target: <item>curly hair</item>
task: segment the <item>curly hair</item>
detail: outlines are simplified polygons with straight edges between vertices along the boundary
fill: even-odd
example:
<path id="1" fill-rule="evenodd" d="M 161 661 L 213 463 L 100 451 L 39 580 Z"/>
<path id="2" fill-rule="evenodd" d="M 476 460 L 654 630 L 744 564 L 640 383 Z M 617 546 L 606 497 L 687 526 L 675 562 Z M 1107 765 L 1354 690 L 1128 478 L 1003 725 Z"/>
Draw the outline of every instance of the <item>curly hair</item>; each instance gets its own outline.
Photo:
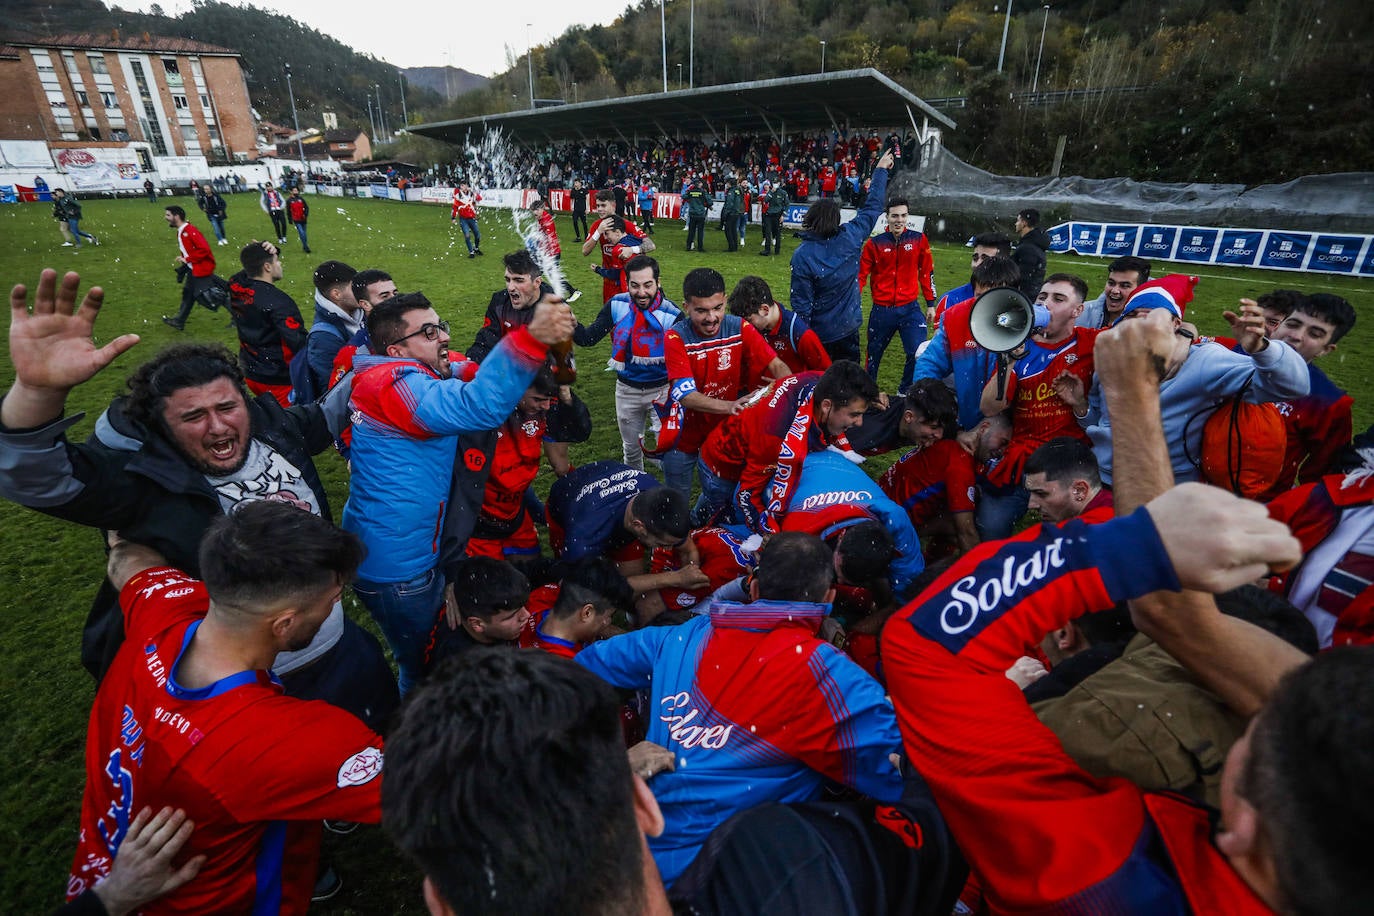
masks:
<path id="1" fill-rule="evenodd" d="M 224 345 L 192 343 L 169 346 L 138 368 L 128 380 L 127 414 L 146 430 L 163 429 L 162 413 L 166 399 L 180 389 L 204 385 L 221 378 L 229 378 L 241 392 L 243 385 L 243 376 L 235 358 Z"/>

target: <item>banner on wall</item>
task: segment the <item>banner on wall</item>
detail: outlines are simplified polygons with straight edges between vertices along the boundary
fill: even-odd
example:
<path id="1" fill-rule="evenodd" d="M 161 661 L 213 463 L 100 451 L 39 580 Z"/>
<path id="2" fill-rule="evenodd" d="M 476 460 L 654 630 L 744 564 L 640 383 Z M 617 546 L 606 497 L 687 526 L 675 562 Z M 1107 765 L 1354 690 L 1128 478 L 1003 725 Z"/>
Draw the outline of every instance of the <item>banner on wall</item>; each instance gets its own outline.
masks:
<path id="1" fill-rule="evenodd" d="M 59 149 L 54 158 L 59 169 L 65 172 L 73 190 L 86 191 L 127 190 L 142 190 L 142 177 L 139 172 L 136 154 L 130 149 L 89 148 Z"/>
<path id="2" fill-rule="evenodd" d="M 1107 257 L 1134 255 L 1151 260 L 1363 276 L 1374 277 L 1374 236 L 1364 235 L 1213 227 L 1105 224 L 1073 221 L 1049 229 L 1052 251 Z"/>

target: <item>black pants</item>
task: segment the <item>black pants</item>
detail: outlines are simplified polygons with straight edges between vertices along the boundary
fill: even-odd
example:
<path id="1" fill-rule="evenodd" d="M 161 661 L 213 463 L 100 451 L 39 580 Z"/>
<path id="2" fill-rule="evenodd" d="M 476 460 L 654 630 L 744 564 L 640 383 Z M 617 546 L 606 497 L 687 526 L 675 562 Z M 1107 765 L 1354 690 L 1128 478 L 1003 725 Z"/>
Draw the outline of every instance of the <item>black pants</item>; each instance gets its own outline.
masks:
<path id="1" fill-rule="evenodd" d="M 771 254 L 780 254 L 781 224 L 782 214 L 767 214 L 762 217 L 763 251 L 769 252 L 771 243 Z"/>
<path id="2" fill-rule="evenodd" d="M 184 281 L 180 306 L 174 321 L 184 325 L 198 297 L 205 291 L 215 286 L 218 279 L 213 274 L 203 277 L 187 276 Z"/>
<path id="3" fill-rule="evenodd" d="M 727 245 L 727 250 L 732 252 L 737 250 L 739 241 L 738 232 L 738 220 L 739 216 L 738 212 L 727 212 L 723 214 L 724 231 Z"/>
<path id="4" fill-rule="evenodd" d="M 579 239 L 585 239 L 589 231 L 586 216 L 586 210 L 572 212 L 572 219 L 575 237 Z"/>
<path id="5" fill-rule="evenodd" d="M 639 214 L 641 227 L 646 234 L 652 234 L 653 230 L 653 213 L 652 209 L 640 209 Z"/>
<path id="6" fill-rule="evenodd" d="M 834 340 L 823 342 L 823 347 L 835 362 L 842 359 L 861 363 L 861 355 L 859 334 L 857 330 L 850 334 Z"/>
<path id="7" fill-rule="evenodd" d="M 274 229 L 279 240 L 284 240 L 287 234 L 287 221 L 284 209 L 268 210 Z"/>
<path id="8" fill-rule="evenodd" d="M 688 222 L 687 243 L 688 249 L 703 251 L 705 216 L 689 216 Z"/>

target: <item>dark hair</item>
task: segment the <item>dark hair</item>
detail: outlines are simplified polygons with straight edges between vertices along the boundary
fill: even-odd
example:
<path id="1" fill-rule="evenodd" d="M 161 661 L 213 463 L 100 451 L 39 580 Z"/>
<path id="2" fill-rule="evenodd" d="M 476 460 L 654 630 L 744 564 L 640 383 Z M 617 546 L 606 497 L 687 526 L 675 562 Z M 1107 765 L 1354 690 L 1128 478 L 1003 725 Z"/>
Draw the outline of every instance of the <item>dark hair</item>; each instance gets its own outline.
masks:
<path id="1" fill-rule="evenodd" d="M 1050 440 L 1037 448 L 1027 459 L 1023 469 L 1024 476 L 1039 473 L 1045 474 L 1046 480 L 1066 485 L 1077 479 L 1085 480 L 1093 487 L 1101 486 L 1100 469 L 1095 455 L 1090 445 L 1074 437 L 1062 436 Z"/>
<path id="2" fill-rule="evenodd" d="M 590 603 L 602 612 L 619 610 L 627 613 L 633 609 L 634 599 L 634 590 L 612 561 L 603 557 L 587 557 L 569 566 L 561 579 L 559 594 L 550 610 L 551 615 L 556 618 L 565 619 L 573 615 L 576 610 Z"/>
<path id="3" fill-rule="evenodd" d="M 813 393 L 813 403 L 818 406 L 822 400 L 829 400 L 834 408 L 846 406 L 856 399 L 861 399 L 870 404 L 877 400 L 880 390 L 876 382 L 861 365 L 855 362 L 841 359 L 834 362 L 828 367 L 817 381 Z"/>
<path id="4" fill-rule="evenodd" d="M 1142 258 L 1128 255 L 1117 258 L 1108 265 L 1108 272 L 1135 272 L 1138 278 L 1137 285 L 1145 283 L 1149 280 L 1152 267 L 1151 262 Z"/>
<path id="5" fill-rule="evenodd" d="M 1244 585 L 1215 596 L 1217 606 L 1223 614 L 1244 620 L 1269 632 L 1310 656 L 1315 655 L 1319 649 L 1319 642 L 1314 626 L 1301 611 L 1280 594 L 1252 585 Z"/>
<path id="6" fill-rule="evenodd" d="M 432 308 L 432 304 L 423 293 L 418 291 L 391 297 L 374 305 L 366 317 L 366 324 L 371 343 L 370 347 L 374 354 L 384 355 L 387 348 L 403 335 L 406 323 L 404 317 L 407 312 Z"/>
<path id="7" fill-rule="evenodd" d="M 653 277 L 657 281 L 660 276 L 660 269 L 658 261 L 649 255 L 639 254 L 629 260 L 625 265 L 623 269 L 628 282 L 629 274 L 648 268 L 652 270 Z"/>
<path id="8" fill-rule="evenodd" d="M 1080 301 L 1086 300 L 1088 292 L 1088 285 L 1083 279 L 1075 275 L 1064 273 L 1055 273 L 1045 278 L 1042 282 L 1042 289 L 1045 284 L 1054 283 L 1066 283 L 1070 285 L 1078 295 Z"/>
<path id="9" fill-rule="evenodd" d="M 527 248 L 520 248 L 503 256 L 503 267 L 512 274 L 529 276 L 536 278 L 542 275 L 542 271 Z"/>
<path id="10" fill-rule="evenodd" d="M 717 294 L 723 294 L 726 288 L 724 279 L 718 271 L 708 267 L 699 267 L 688 272 L 683 281 L 683 295 L 684 301 L 696 298 L 702 299 L 709 298 Z"/>
<path id="11" fill-rule="evenodd" d="M 366 552 L 357 536 L 294 504 L 272 500 L 255 500 L 239 504 L 235 510 L 214 520 L 206 530 L 199 548 L 200 575 L 213 602 L 243 611 L 271 608 L 286 600 L 315 595 L 328 588 L 349 582 Z M 266 544 L 290 544 L 290 550 L 263 549 Z"/>
<path id="12" fill-rule="evenodd" d="M 457 605 L 463 617 L 474 616 L 488 621 L 497 614 L 525 606 L 531 589 L 525 575 L 508 561 L 479 556 L 471 557 L 459 564 L 451 581 Z"/>
<path id="13" fill-rule="evenodd" d="M 614 201 L 615 197 L 613 191 L 607 189 L 597 190 L 595 197 L 596 201 L 601 202 Z"/>
<path id="14" fill-rule="evenodd" d="M 1369 790 L 1374 769 L 1374 677 L 1374 646 L 1347 646 L 1332 649 L 1284 676 L 1251 728 L 1249 755 L 1236 790 L 1256 808 L 1268 847 L 1272 852 L 1284 912 L 1305 915 L 1374 912 L 1374 882 L 1370 882 L 1365 844 L 1357 839 L 1374 833 L 1374 795 Z"/>
<path id="15" fill-rule="evenodd" d="M 373 284 L 394 279 L 387 273 L 379 269 L 365 269 L 355 274 L 351 281 L 351 290 L 356 300 L 369 301 L 366 297 L 367 288 Z"/>
<path id="16" fill-rule="evenodd" d="M 973 285 L 987 289 L 1004 288 L 1019 288 L 1021 276 L 1019 268 L 1010 258 L 999 256 L 984 260 L 972 269 L 971 278 Z"/>
<path id="17" fill-rule="evenodd" d="M 1110 608 L 1081 615 L 1071 621 L 1090 646 L 1097 646 L 1128 642 L 1137 632 L 1129 607 L 1124 601 Z"/>
<path id="18" fill-rule="evenodd" d="M 263 269 L 276 255 L 273 251 L 270 251 L 265 243 L 261 241 L 254 240 L 242 248 L 239 256 L 241 265 L 248 274 L 253 277 L 261 273 Z"/>
<path id="19" fill-rule="evenodd" d="M 387 744 L 386 774 L 382 784 L 382 824 L 399 847 L 415 860 L 447 903 L 460 913 L 638 913 L 644 908 L 643 837 L 635 818 L 633 784 L 620 723 L 620 703 L 612 687 L 579 664 L 541 651 L 472 651 L 448 658 L 412 693 Z"/>
<path id="20" fill-rule="evenodd" d="M 907 198 L 900 196 L 891 196 L 886 200 L 884 210 L 885 212 L 897 206 L 910 206 Z"/>
<path id="21" fill-rule="evenodd" d="M 834 583 L 833 552 L 821 539 L 811 534 L 792 531 L 783 531 L 771 537 L 758 553 L 758 565 L 754 575 L 760 598 L 767 600 L 821 602 Z"/>
<path id="22" fill-rule="evenodd" d="M 727 303 L 730 313 L 742 318 L 747 318 L 755 314 L 766 305 L 772 304 L 775 300 L 770 287 L 763 278 L 748 274 L 739 280 L 728 296 Z"/>
<path id="23" fill-rule="evenodd" d="M 1333 330 L 1329 343 L 1335 344 L 1354 327 L 1356 320 L 1356 313 L 1347 300 L 1337 295 L 1326 293 L 1317 293 L 1308 296 L 1295 307 L 1297 311 L 1333 325 Z"/>
<path id="24" fill-rule="evenodd" d="M 529 202 L 529 206 L 528 208 L 532 210 L 546 206 L 546 202 L 540 197 L 535 197 Z"/>
<path id="25" fill-rule="evenodd" d="M 687 537 L 690 528 L 688 499 L 681 492 L 666 486 L 656 486 L 638 493 L 633 499 L 630 517 L 642 523 L 651 534 L 681 540 Z"/>
<path id="26" fill-rule="evenodd" d="M 904 409 L 911 411 L 921 416 L 925 422 L 939 425 L 943 429 L 945 438 L 951 438 L 958 432 L 958 408 L 957 399 L 953 391 L 940 379 L 920 379 L 912 384 L 905 397 Z"/>
<path id="27" fill-rule="evenodd" d="M 810 206 L 804 216 L 802 226 L 803 231 L 822 239 L 828 239 L 834 237 L 839 231 L 841 214 L 838 202 L 833 198 L 821 198 Z"/>
<path id="28" fill-rule="evenodd" d="M 184 221 L 186 218 L 186 212 L 181 206 L 175 205 L 165 207 L 165 211 L 170 213 L 178 217 Z"/>
<path id="29" fill-rule="evenodd" d="M 626 232 L 626 223 L 625 219 L 619 216 L 613 215 L 603 219 L 601 228 L 603 232 L 607 229 L 612 229 L 623 233 Z"/>
<path id="30" fill-rule="evenodd" d="M 843 529 L 836 550 L 839 557 L 839 572 L 845 583 L 864 587 L 881 580 L 885 585 L 889 566 L 896 552 L 892 535 L 882 523 L 875 519 L 861 521 Z"/>
<path id="31" fill-rule="evenodd" d="M 1009 257 L 1011 249 L 1011 239 L 1004 233 L 994 232 L 992 233 L 985 233 L 975 236 L 972 241 L 973 246 L 978 247 L 994 248 L 998 249 L 998 256 Z"/>
<path id="32" fill-rule="evenodd" d="M 162 416 L 166 399 L 181 389 L 200 386 L 226 377 L 242 392 L 243 377 L 236 359 L 222 344 L 177 344 L 165 348 L 137 369 L 127 381 L 129 392 L 126 403 L 126 414 L 146 430 L 165 429 Z"/>
<path id="33" fill-rule="evenodd" d="M 357 274 L 356 270 L 341 261 L 330 260 L 319 264 L 313 273 L 313 282 L 317 291 L 327 295 L 328 291 L 341 284 L 349 284 Z"/>
<path id="34" fill-rule="evenodd" d="M 560 393 L 560 387 L 552 368 L 546 363 L 539 367 L 534 378 L 528 387 L 534 389 L 539 395 L 547 397 L 557 397 Z"/>
<path id="35" fill-rule="evenodd" d="M 1262 309 L 1282 312 L 1285 318 L 1293 313 L 1307 297 L 1304 293 L 1295 290 L 1283 289 L 1278 289 L 1256 296 L 1256 303 Z"/>
<path id="36" fill-rule="evenodd" d="M 1040 212 L 1034 208 L 1026 208 L 1018 212 L 1019 218 L 1032 227 L 1038 226 L 1040 221 Z"/>

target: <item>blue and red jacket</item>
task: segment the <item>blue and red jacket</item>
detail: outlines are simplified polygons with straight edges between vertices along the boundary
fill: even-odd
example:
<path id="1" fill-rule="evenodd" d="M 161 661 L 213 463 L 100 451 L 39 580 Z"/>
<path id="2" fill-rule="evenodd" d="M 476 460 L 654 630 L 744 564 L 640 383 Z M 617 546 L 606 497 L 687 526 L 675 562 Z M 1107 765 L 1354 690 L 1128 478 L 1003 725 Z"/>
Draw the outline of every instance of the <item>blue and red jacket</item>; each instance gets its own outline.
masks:
<path id="1" fill-rule="evenodd" d="M 961 429 L 972 429 L 982 421 L 981 398 L 986 383 L 996 372 L 996 355 L 979 346 L 973 338 L 969 323 L 969 316 L 974 300 L 967 300 L 946 310 L 929 344 L 917 359 L 912 376 L 906 383 L 926 378 L 941 380 L 953 374 L 959 411 L 958 421 Z"/>
<path id="2" fill-rule="evenodd" d="M 1152 520 L 1143 510 L 1093 526 L 1079 521 L 1030 529 L 1012 540 L 984 543 L 968 553 L 885 625 L 882 637 L 883 666 L 908 753 L 926 779 L 958 845 L 979 878 L 992 912 L 1057 914 L 1080 913 L 1270 913 L 1212 844 L 1210 812 L 1177 796 L 1144 793 L 1125 779 L 1091 777 L 1066 754 L 1056 736 L 1038 720 L 1020 691 L 1003 673 L 1029 646 L 1081 614 L 1179 584 Z"/>
<path id="3" fill-rule="evenodd" d="M 343 512 L 342 527 L 359 535 L 368 550 L 357 574 L 364 580 L 383 583 L 406 582 L 434 568 L 438 561 L 459 434 L 492 430 L 504 424 L 547 357 L 547 348 L 522 327 L 504 336 L 483 362 L 483 368 L 470 382 L 455 378 L 441 379 L 431 368 L 417 361 L 368 354 L 357 356 L 350 405 L 352 427 L 350 496 Z"/>
<path id="4" fill-rule="evenodd" d="M 894 802 L 902 793 L 902 779 L 887 757 L 901 746 L 893 711 L 880 685 L 841 652 L 815 635 L 830 606 L 821 604 L 761 601 L 746 605 L 716 602 L 709 613 L 676 627 L 651 627 L 591 644 L 578 653 L 575 660 L 617 688 L 650 690 L 651 702 L 647 739 L 674 752 L 676 770 L 658 774 L 649 782 L 666 821 L 662 835 L 647 839 L 664 881 L 670 885 L 697 854 L 710 832 L 736 812 L 767 802 L 798 802 L 816 798 L 826 780 L 842 783 L 880 801 Z"/>

